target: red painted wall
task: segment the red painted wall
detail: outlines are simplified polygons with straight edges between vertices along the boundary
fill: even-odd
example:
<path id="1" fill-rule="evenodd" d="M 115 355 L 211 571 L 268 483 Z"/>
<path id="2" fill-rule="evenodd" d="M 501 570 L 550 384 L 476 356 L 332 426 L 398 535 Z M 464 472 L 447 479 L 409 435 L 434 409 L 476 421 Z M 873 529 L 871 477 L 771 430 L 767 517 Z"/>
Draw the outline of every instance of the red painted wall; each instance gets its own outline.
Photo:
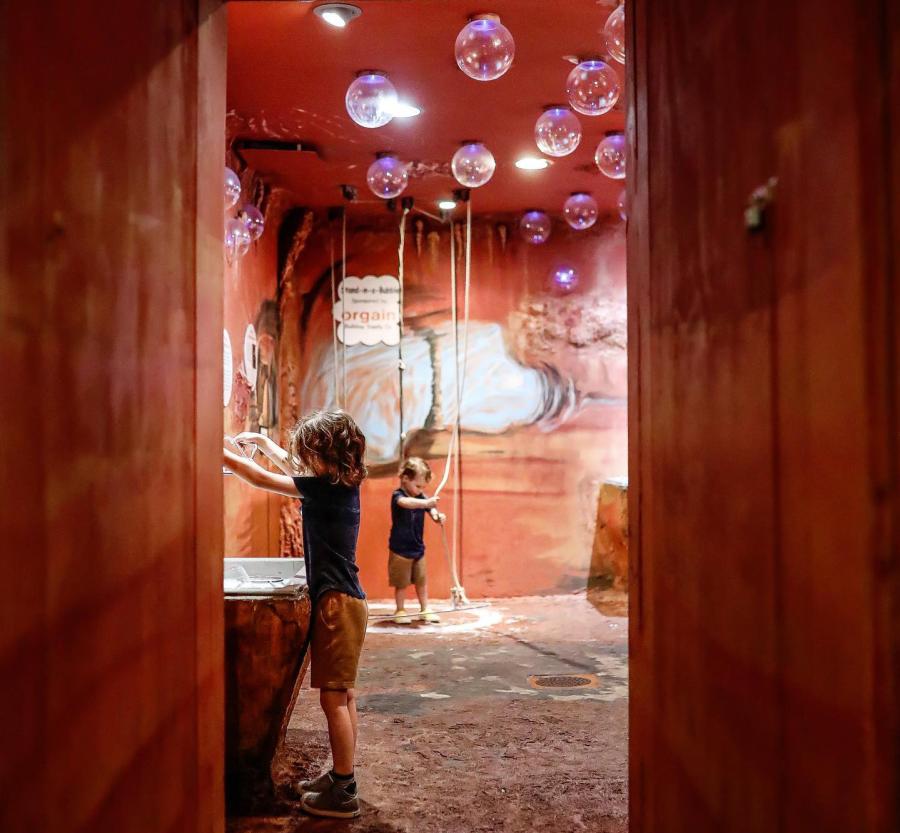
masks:
<path id="1" fill-rule="evenodd" d="M 626 471 L 624 311 L 624 235 L 618 221 L 578 235 L 557 222 L 550 242 L 539 248 L 526 245 L 508 223 L 478 221 L 473 232 L 472 330 L 499 325 L 499 335 L 488 351 L 496 358 L 508 353 L 507 366 L 529 368 L 549 363 L 584 392 L 607 398 L 613 403 L 587 406 L 557 426 L 525 424 L 490 433 L 467 431 L 463 439 L 462 538 L 461 577 L 470 596 L 567 592 L 586 585 L 599 482 Z M 409 414 L 422 394 L 415 375 L 432 372 L 428 356 L 410 359 L 423 332 L 447 327 L 449 304 L 449 232 L 412 214 L 407 239 L 405 281 L 407 362 L 422 361 L 428 368 L 409 367 L 404 388 Z M 329 235 L 321 220 L 298 264 L 304 276 L 304 324 L 301 334 L 305 364 L 299 381 L 302 411 L 324 405 L 333 387 L 330 310 Z M 382 458 L 370 432 L 372 476 L 364 487 L 359 559 L 364 586 L 372 597 L 388 597 L 386 567 L 390 493 L 396 486 L 396 457 Z M 384 348 L 377 368 L 355 363 L 353 348 L 348 355 L 348 409 L 366 426 L 370 402 L 377 401 L 383 422 L 394 432 L 398 394 L 394 348 Z M 350 221 L 347 275 L 397 274 L 398 230 L 383 224 L 359 226 Z M 491 400 L 492 388 L 514 378 L 503 368 L 487 368 L 484 352 L 471 360 L 467 383 L 472 409 L 503 421 L 507 402 L 517 398 L 514 390 Z M 448 597 L 450 583 L 437 528 L 429 522 L 426 541 L 433 596 Z M 428 457 L 438 481 L 450 432 L 442 428 L 413 437 L 410 447 Z M 546 280 L 550 268 L 569 261 L 579 269 L 580 286 L 568 295 L 551 290 Z M 453 483 L 443 494 L 442 509 L 453 517 Z M 333 240 L 339 258 L 341 241 Z"/>
<path id="2" fill-rule="evenodd" d="M 3 831 L 155 833 L 212 833 L 223 830 L 221 477 L 218 467 L 221 424 L 221 283 L 225 22 L 219 2 L 148 3 L 121 0 L 79 4 L 51 1 L 5 5 L 0 45 L 0 355 L 5 374 L 0 426 L 6 452 L 0 455 L 2 566 L 6 584 L 0 619 L 0 827 Z"/>
<path id="3" fill-rule="evenodd" d="M 224 410 L 225 433 L 231 437 L 242 431 L 266 429 L 274 436 L 278 429 L 271 416 L 278 413 L 270 401 L 277 393 L 273 384 L 266 389 L 269 368 L 276 373 L 277 345 L 279 325 L 275 299 L 277 288 L 277 229 L 281 211 L 277 198 L 267 200 L 266 229 L 244 257 L 225 263 L 224 286 L 224 320 L 232 350 L 232 359 L 224 371 L 231 377 L 231 394 Z M 225 553 L 231 557 L 277 556 L 279 552 L 279 497 L 246 487 L 234 477 L 224 477 Z M 248 326 L 252 326 L 257 335 L 256 377 L 245 364 L 244 343 Z M 252 195 L 254 178 L 249 170 L 243 175 L 244 197 L 228 215 L 234 214 Z"/>

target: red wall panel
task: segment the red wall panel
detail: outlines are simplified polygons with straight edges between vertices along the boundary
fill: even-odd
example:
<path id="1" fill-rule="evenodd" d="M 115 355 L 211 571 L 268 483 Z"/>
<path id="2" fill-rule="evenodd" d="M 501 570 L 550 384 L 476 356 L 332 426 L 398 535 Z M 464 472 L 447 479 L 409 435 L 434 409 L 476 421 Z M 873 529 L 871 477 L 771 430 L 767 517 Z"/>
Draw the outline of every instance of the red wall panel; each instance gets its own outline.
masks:
<path id="1" fill-rule="evenodd" d="M 0 425 L 8 451 L 2 455 L 3 499 L 0 503 L 6 597 L 0 609 L 0 748 L 0 827 L 9 831 L 214 831 L 222 829 L 222 720 L 221 493 L 217 448 L 221 433 L 221 175 L 224 110 L 224 22 L 219 2 L 169 4 L 50 2 L 6 7 L 0 43 L 2 205 L 0 209 L 0 349 L 7 385 Z"/>
<path id="2" fill-rule="evenodd" d="M 745 5 L 664 1 L 629 5 L 632 65 L 630 115 L 632 216 L 629 232 L 630 404 L 632 563 L 631 821 L 634 831 L 889 831 L 899 825 L 897 717 L 897 326 L 894 218 L 899 193 L 887 175 L 898 151 L 896 115 L 885 103 L 895 77 L 897 17 L 879 0 L 856 5 L 852 16 L 803 0 Z M 743 212 L 752 191 L 772 177 L 779 181 L 762 231 L 745 230 Z"/>
<path id="3" fill-rule="evenodd" d="M 277 309 L 277 237 L 281 211 L 279 199 L 269 199 L 267 203 L 265 231 L 244 257 L 226 264 L 224 278 L 224 321 L 232 349 L 230 372 L 232 380 L 230 399 L 224 410 L 225 432 L 231 437 L 243 431 L 260 431 L 260 420 L 277 442 L 280 426 L 266 426 L 267 418 L 258 411 L 270 401 L 261 391 L 268 384 L 266 373 L 270 367 L 277 369 L 278 314 Z M 249 487 L 230 475 L 224 479 L 225 551 L 228 557 L 276 557 L 279 553 L 279 514 L 282 498 Z M 259 344 L 258 363 L 267 365 L 261 373 L 259 369 L 251 387 L 244 363 L 244 341 L 248 326 L 253 326 Z M 235 211 L 249 199 L 253 177 L 247 171 L 244 176 L 244 198 Z M 276 386 L 270 384 L 268 391 L 277 402 Z"/>

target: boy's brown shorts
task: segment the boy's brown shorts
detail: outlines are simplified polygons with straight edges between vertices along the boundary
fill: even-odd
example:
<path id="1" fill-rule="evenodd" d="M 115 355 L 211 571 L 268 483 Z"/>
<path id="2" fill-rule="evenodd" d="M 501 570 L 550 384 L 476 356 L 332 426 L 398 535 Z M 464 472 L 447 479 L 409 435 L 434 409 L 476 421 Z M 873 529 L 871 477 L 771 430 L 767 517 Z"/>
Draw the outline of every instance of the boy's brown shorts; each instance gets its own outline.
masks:
<path id="1" fill-rule="evenodd" d="M 310 649 L 311 661 L 311 687 L 321 689 L 355 689 L 360 655 L 365 637 L 368 612 L 367 602 L 338 591 L 328 591 L 321 596 L 314 606 L 311 627 Z"/>
<path id="2" fill-rule="evenodd" d="M 424 556 L 416 559 L 406 557 L 390 551 L 388 568 L 389 574 L 389 586 L 398 589 L 404 589 L 412 584 L 418 587 L 424 585 L 426 577 Z"/>

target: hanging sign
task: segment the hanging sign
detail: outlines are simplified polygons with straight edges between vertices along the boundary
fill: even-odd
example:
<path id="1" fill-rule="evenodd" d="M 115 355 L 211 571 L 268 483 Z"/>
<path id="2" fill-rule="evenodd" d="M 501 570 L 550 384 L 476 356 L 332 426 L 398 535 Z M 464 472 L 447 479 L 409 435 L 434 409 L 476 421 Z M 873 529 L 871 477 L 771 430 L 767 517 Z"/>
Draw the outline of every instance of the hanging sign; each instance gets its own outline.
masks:
<path id="1" fill-rule="evenodd" d="M 396 277 L 388 275 L 377 276 L 369 275 L 364 277 L 348 277 L 338 285 L 338 298 L 333 309 L 334 320 L 338 322 L 337 334 L 340 341 L 347 345 L 363 344 L 369 346 L 377 344 L 397 345 L 399 341 L 399 281 Z"/>

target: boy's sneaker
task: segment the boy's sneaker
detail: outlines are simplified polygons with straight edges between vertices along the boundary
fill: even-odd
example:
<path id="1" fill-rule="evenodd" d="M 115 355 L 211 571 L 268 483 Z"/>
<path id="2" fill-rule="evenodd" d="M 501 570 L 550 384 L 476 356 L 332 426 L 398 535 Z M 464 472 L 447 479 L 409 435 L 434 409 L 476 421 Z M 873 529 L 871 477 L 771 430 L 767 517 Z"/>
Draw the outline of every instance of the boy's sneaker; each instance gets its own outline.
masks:
<path id="1" fill-rule="evenodd" d="M 395 613 L 393 621 L 397 624 L 411 624 L 412 620 L 410 616 L 403 610 L 399 610 Z"/>
<path id="2" fill-rule="evenodd" d="M 421 611 L 420 615 L 422 620 L 429 623 L 440 623 L 440 617 L 429 609 Z"/>
<path id="3" fill-rule="evenodd" d="M 357 791 L 356 782 L 341 783 L 332 779 L 331 784 L 322 791 L 305 794 L 301 801 L 301 806 L 304 811 L 315 816 L 333 818 L 353 818 L 360 815 L 360 809 Z"/>
<path id="4" fill-rule="evenodd" d="M 327 770 L 315 779 L 299 782 L 297 789 L 301 797 L 309 793 L 314 793 L 323 792 L 331 786 L 334 780 L 330 770 Z"/>

